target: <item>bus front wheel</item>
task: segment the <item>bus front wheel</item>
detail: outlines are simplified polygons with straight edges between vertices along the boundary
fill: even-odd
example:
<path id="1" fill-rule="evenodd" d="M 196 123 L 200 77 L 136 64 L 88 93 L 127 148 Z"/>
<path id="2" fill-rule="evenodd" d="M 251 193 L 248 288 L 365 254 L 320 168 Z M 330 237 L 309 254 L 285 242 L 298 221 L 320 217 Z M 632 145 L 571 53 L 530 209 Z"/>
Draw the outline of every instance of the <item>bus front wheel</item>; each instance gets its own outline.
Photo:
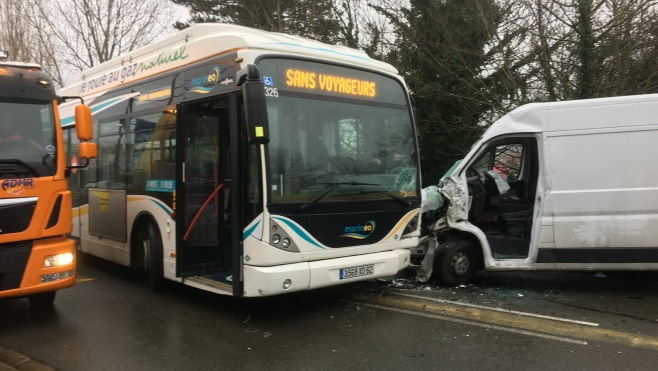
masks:
<path id="1" fill-rule="evenodd" d="M 147 225 L 142 242 L 144 257 L 144 267 L 148 274 L 150 287 L 155 292 L 161 292 L 165 290 L 167 283 L 163 275 L 163 249 L 160 234 L 156 225 L 151 222 L 147 223 Z"/>

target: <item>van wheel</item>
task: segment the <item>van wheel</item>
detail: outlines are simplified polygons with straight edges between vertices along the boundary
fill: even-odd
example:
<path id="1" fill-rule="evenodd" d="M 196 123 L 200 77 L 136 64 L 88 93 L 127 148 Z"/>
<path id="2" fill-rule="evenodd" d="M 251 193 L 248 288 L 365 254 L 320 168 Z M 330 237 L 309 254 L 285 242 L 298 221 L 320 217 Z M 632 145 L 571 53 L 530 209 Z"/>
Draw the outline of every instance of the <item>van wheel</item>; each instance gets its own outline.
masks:
<path id="1" fill-rule="evenodd" d="M 37 308 L 49 308 L 53 306 L 55 297 L 56 295 L 56 291 L 49 291 L 51 292 L 46 292 L 30 295 L 28 299 L 32 307 Z"/>
<path id="2" fill-rule="evenodd" d="M 161 238 L 157 227 L 150 221 L 146 226 L 146 233 L 143 234 L 142 246 L 144 259 L 144 268 L 148 274 L 150 287 L 155 292 L 163 292 L 167 287 L 167 283 L 163 275 L 163 252 Z"/>
<path id="3" fill-rule="evenodd" d="M 468 283 L 474 278 L 478 268 L 478 252 L 468 241 L 456 239 L 449 239 L 440 247 L 436 257 L 434 269 L 439 273 L 438 278 L 441 283 L 450 286 L 455 286 Z"/>

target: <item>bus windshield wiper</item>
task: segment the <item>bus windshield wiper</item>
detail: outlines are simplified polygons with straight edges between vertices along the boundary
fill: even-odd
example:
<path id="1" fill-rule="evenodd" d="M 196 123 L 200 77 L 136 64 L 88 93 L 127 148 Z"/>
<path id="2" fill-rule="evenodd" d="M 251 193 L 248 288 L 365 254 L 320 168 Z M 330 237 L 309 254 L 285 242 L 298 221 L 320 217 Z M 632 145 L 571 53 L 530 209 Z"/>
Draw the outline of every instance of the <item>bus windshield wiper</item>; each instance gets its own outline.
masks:
<path id="1" fill-rule="evenodd" d="M 387 196 L 392 199 L 404 206 L 409 207 L 411 206 L 411 202 L 401 197 L 392 194 L 385 191 L 377 190 L 373 190 L 369 191 L 362 191 L 353 193 L 345 194 L 343 195 L 351 195 L 362 194 L 362 195 L 375 193 L 380 194 Z"/>
<path id="2" fill-rule="evenodd" d="M 364 183 L 353 181 L 351 182 L 335 182 L 317 183 L 325 185 L 325 187 L 322 192 L 321 192 L 315 197 L 309 201 L 304 204 L 300 206 L 299 211 L 302 211 L 306 209 L 316 203 L 323 198 L 336 189 L 341 185 L 351 185 L 355 186 L 360 185 L 380 185 L 378 184 L 368 183 Z"/>

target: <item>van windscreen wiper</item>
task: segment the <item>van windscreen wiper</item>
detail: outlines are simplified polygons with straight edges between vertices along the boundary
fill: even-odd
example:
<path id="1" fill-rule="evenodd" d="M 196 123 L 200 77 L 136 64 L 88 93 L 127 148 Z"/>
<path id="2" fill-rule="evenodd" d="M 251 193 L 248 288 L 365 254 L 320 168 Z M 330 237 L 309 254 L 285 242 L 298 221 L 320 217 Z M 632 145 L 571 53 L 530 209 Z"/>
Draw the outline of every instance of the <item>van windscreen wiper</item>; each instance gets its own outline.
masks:
<path id="1" fill-rule="evenodd" d="M 361 185 L 372 185 L 376 186 L 380 184 L 364 183 L 353 181 L 351 182 L 337 182 L 317 183 L 325 185 L 325 188 L 315 197 L 309 201 L 299 207 L 299 211 L 302 211 L 306 209 L 316 203 L 323 198 L 336 189 L 341 185 L 350 185 L 354 186 Z"/>

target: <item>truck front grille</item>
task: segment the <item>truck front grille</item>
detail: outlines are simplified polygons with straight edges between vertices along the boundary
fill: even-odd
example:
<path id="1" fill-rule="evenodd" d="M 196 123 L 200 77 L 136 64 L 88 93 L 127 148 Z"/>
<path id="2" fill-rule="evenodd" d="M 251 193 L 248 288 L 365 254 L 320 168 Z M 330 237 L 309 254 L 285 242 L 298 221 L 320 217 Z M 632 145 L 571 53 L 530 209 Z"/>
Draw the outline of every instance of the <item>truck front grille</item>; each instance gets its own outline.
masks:
<path id="1" fill-rule="evenodd" d="M 29 225 L 35 209 L 37 201 L 37 197 L 30 197 L 28 198 L 22 198 L 0 199 L 0 234 L 14 233 L 21 232 L 27 229 Z"/>

